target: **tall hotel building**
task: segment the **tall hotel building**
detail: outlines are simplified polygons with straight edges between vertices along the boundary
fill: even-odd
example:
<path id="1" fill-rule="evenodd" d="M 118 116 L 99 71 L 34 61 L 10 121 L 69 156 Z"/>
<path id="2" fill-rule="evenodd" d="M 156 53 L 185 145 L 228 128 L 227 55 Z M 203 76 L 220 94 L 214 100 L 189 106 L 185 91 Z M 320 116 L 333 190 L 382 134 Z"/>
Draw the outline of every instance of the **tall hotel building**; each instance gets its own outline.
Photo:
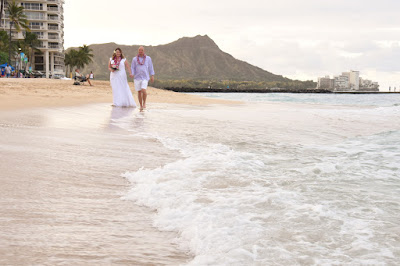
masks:
<path id="1" fill-rule="evenodd" d="M 36 52 L 33 57 L 33 62 L 31 62 L 32 70 L 45 73 L 47 79 L 52 76 L 60 76 L 65 74 L 64 57 L 64 23 L 63 8 L 64 0 L 19 0 L 15 1 L 22 6 L 29 22 L 29 25 L 31 32 L 37 35 L 40 42 L 38 49 L 42 52 L 40 53 Z M 3 29 L 8 31 L 10 25 L 8 19 L 8 15 L 5 11 L 5 18 L 2 24 Z M 16 33 L 18 32 L 13 28 L 13 40 L 24 39 L 23 32 Z"/>

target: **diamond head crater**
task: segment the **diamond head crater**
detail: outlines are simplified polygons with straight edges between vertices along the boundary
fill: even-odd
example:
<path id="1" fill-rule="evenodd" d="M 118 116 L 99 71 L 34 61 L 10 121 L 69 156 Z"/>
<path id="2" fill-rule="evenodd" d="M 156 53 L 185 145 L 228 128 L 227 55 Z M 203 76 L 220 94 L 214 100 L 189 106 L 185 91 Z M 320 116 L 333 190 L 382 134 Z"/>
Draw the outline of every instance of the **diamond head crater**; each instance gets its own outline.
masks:
<path id="1" fill-rule="evenodd" d="M 293 80 L 270 72 L 241 60 L 236 59 L 231 55 L 221 50 L 215 42 L 207 35 L 203 36 L 199 35 L 194 37 L 184 37 L 168 44 L 153 46 L 145 46 L 146 52 L 153 59 L 156 76 L 156 80 L 153 86 L 159 88 L 185 92 L 306 92 L 326 92 L 326 90 L 316 89 L 316 83 L 312 81 L 307 81 Z M 103 44 L 94 44 L 90 45 L 93 55 L 93 61 L 84 68 L 83 72 L 89 72 L 93 71 L 95 79 L 104 80 L 109 79 L 109 72 L 107 68 L 107 63 L 115 48 L 120 47 L 129 62 L 135 56 L 140 45 L 122 45 L 114 43 L 105 43 Z"/>

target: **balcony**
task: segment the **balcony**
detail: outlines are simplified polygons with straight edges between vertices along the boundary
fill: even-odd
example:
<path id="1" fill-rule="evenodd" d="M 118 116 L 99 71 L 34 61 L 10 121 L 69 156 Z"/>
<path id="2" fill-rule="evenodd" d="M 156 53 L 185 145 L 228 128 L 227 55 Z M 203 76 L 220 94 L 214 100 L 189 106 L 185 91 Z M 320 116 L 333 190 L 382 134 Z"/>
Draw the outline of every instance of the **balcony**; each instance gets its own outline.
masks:
<path id="1" fill-rule="evenodd" d="M 44 30 L 45 29 L 44 26 L 38 25 L 31 25 L 28 27 L 32 30 Z"/>
<path id="2" fill-rule="evenodd" d="M 50 35 L 49 33 L 48 38 L 50 40 L 58 40 L 61 38 L 57 35 Z"/>
<path id="3" fill-rule="evenodd" d="M 57 43 L 49 43 L 48 46 L 50 49 L 56 49 L 60 48 L 60 45 Z"/>
<path id="4" fill-rule="evenodd" d="M 32 14 L 32 12 L 28 12 L 31 14 L 25 14 L 27 15 L 27 19 L 31 21 L 34 20 L 45 20 L 45 17 L 43 13 L 38 13 Z"/>
<path id="5" fill-rule="evenodd" d="M 58 25 L 49 25 L 48 28 L 48 30 L 59 30 L 59 29 Z"/>
<path id="6" fill-rule="evenodd" d="M 7 22 L 5 24 L 1 24 L 4 25 L 4 26 L 7 31 L 7 33 L 10 28 L 10 24 L 11 23 Z M 15 31 L 15 26 L 14 25 L 11 26 L 13 31 L 14 29 Z"/>
<path id="7" fill-rule="evenodd" d="M 36 35 L 39 40 L 41 40 L 45 39 L 44 36 L 43 32 L 31 32 Z"/>
<path id="8" fill-rule="evenodd" d="M 57 21 L 59 20 L 59 17 L 57 16 L 48 16 L 48 20 Z"/>
<path id="9" fill-rule="evenodd" d="M 43 11 L 43 8 L 41 7 L 24 7 L 24 10 L 31 11 Z"/>
<path id="10" fill-rule="evenodd" d="M 41 3 L 35 3 L 24 2 L 20 4 L 22 5 L 21 6 L 25 9 L 23 10 L 30 11 L 43 11 L 43 4 Z"/>
<path id="11" fill-rule="evenodd" d="M 48 6 L 47 9 L 48 12 L 58 12 L 59 10 L 60 9 L 56 6 Z"/>

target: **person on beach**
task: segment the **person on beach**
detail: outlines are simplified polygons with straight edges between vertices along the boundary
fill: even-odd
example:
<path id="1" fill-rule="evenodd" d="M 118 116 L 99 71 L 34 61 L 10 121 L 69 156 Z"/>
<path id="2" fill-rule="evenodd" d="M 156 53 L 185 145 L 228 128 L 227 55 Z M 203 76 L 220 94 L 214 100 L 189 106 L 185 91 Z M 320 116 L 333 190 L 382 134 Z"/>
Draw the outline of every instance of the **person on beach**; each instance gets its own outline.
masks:
<path id="1" fill-rule="evenodd" d="M 80 79 L 83 82 L 87 81 L 90 85 L 91 86 L 93 86 L 90 81 L 89 76 L 89 75 L 84 76 L 81 74 L 79 69 L 76 69 L 75 72 L 75 77 Z"/>
<path id="2" fill-rule="evenodd" d="M 5 68 L 6 77 L 9 78 L 11 74 L 12 70 L 11 65 L 10 67 L 7 63 L 7 66 Z"/>
<path id="3" fill-rule="evenodd" d="M 134 78 L 134 86 L 136 91 L 138 91 L 138 97 L 141 111 L 146 108 L 146 104 L 147 94 L 146 90 L 148 85 L 149 79 L 153 83 L 155 74 L 152 61 L 150 57 L 145 54 L 144 47 L 140 45 L 137 56 L 133 58 L 131 66 L 131 71 Z"/>
<path id="4" fill-rule="evenodd" d="M 133 77 L 129 64 L 122 52 L 121 48 L 117 48 L 114 52 L 108 63 L 108 68 L 110 72 L 110 81 L 112 89 L 113 95 L 113 106 L 120 107 L 137 107 L 135 102 L 127 80 L 126 70 L 128 70 L 130 77 Z"/>
<path id="5" fill-rule="evenodd" d="M 94 75 L 92 71 L 91 72 L 89 75 L 89 79 L 93 80 L 94 79 Z"/>
<path id="6" fill-rule="evenodd" d="M 1 77 L 4 78 L 5 76 L 5 69 L 3 66 L 1 69 Z"/>

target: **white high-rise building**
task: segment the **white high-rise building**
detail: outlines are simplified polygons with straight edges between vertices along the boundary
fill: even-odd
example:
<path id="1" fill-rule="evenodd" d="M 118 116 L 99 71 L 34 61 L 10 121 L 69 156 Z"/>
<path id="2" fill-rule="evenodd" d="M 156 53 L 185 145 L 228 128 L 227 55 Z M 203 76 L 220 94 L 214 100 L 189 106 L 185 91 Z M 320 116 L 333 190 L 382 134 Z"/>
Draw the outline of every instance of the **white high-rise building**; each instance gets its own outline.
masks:
<path id="1" fill-rule="evenodd" d="M 38 49 L 42 52 L 41 53 L 35 52 L 31 64 L 32 70 L 45 73 L 46 78 L 65 75 L 64 56 L 64 23 L 63 8 L 64 0 L 16 0 L 16 2 L 22 6 L 29 22 L 29 25 L 31 32 L 37 35 L 40 42 Z M 13 27 L 12 33 L 13 35 L 13 40 L 24 39 L 23 31 L 18 33 Z M 2 26 L 5 30 L 9 29 L 8 15 L 6 11 Z"/>
<path id="2" fill-rule="evenodd" d="M 359 85 L 359 79 L 360 79 L 359 75 L 359 71 L 354 71 L 352 70 L 348 73 L 350 74 L 349 77 L 350 89 L 358 91 L 360 86 Z"/>
<path id="3" fill-rule="evenodd" d="M 348 89 L 353 90 L 359 90 L 359 71 L 355 71 L 351 70 L 350 72 L 342 72 L 342 75 L 340 75 L 348 78 L 348 85 L 349 85 Z"/>

